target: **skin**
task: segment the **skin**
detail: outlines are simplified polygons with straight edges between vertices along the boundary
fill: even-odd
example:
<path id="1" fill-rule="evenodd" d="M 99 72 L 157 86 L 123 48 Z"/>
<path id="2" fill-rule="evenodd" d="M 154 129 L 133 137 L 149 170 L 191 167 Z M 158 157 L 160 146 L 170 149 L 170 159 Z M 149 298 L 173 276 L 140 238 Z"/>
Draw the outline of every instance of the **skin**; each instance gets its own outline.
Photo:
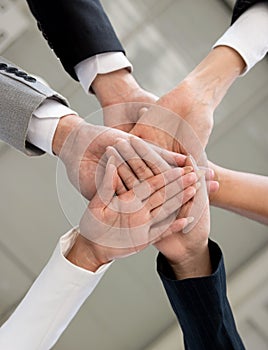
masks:
<path id="1" fill-rule="evenodd" d="M 230 170 L 214 164 L 210 162 L 210 167 L 214 170 L 216 179 L 219 183 L 219 189 L 217 192 L 210 194 L 210 201 L 212 205 L 225 209 L 227 209 L 241 215 L 260 222 L 261 223 L 268 225 L 268 177 L 259 175 L 246 173 Z"/>
<path id="2" fill-rule="evenodd" d="M 160 106 L 177 114 L 190 125 L 198 137 L 200 150 L 194 155 L 198 158 L 202 148 L 206 147 L 213 125 L 213 115 L 214 111 L 221 101 L 230 87 L 245 68 L 245 63 L 239 54 L 231 48 L 225 47 L 218 47 L 209 53 L 201 63 L 177 86 L 158 100 L 156 106 Z M 173 268 L 177 278 L 183 278 L 206 275 L 210 273 L 210 268 L 208 248 L 209 220 L 208 209 L 207 206 L 198 223 L 188 235 L 177 233 L 162 240 L 155 245 L 167 258 Z M 155 106 L 150 107 L 145 104 L 143 112 L 137 122 L 131 129 L 136 118 L 131 117 L 129 125 L 124 120 L 124 130 L 169 150 L 181 153 L 185 152 L 185 147 L 168 133 L 157 127 L 162 121 Z M 107 100 L 103 104 L 101 79 L 108 81 L 109 77 L 99 76 L 98 83 L 94 88 L 97 97 L 104 107 L 110 104 Z M 213 203 L 225 202 L 230 205 L 220 190 L 215 196 Z M 130 86 L 133 86 L 134 96 L 137 96 L 137 90 L 142 96 L 143 92 L 135 83 L 130 82 Z M 128 87 L 128 94 L 124 96 L 124 102 L 136 100 L 131 98 L 131 87 Z M 173 120 L 172 127 L 176 130 L 180 130 L 180 121 Z M 194 154 L 197 144 L 188 144 Z M 144 94 L 145 102 L 151 103 L 151 99 Z M 120 99 L 115 102 L 120 103 Z M 194 239 L 191 237 L 199 237 Z"/>
<path id="3" fill-rule="evenodd" d="M 167 109 L 180 115 L 180 117 L 189 123 L 197 135 L 202 147 L 206 147 L 213 125 L 213 113 L 231 85 L 245 68 L 245 64 L 239 54 L 227 47 L 218 47 L 210 52 L 204 60 L 177 86 L 157 101 L 156 105 Z M 138 102 L 139 108 L 132 108 L 124 110 L 126 115 L 130 115 L 122 123 L 121 130 L 129 131 L 133 134 L 174 152 L 185 152 L 184 147 L 172 139 L 164 132 L 150 126 L 153 110 L 148 109 L 148 103 L 156 102 L 154 96 L 141 89 L 130 73 L 125 70 L 120 70 L 116 72 L 97 76 L 92 87 L 102 106 L 105 107 L 119 103 Z M 209 230 L 204 223 L 208 222 L 207 208 L 200 218 L 201 223 L 193 228 L 199 233 L 200 239 L 198 246 L 199 250 L 191 239 L 194 235 L 186 234 L 187 239 L 176 236 L 167 237 L 157 244 L 158 248 L 169 260 L 179 278 L 184 278 L 188 274 L 203 275 L 209 272 L 207 240 Z M 140 112 L 142 102 L 147 109 L 145 114 Z M 174 248 L 175 243 L 180 254 L 173 256 Z M 204 266 L 203 271 L 192 266 Z M 121 184 L 120 191 L 122 192 L 127 189 Z M 57 146 L 54 151 L 57 155 Z M 190 267 L 187 274 L 187 266 Z"/>
<path id="4" fill-rule="evenodd" d="M 146 247 L 152 242 L 152 238 L 156 235 L 158 239 L 168 236 L 172 233 L 171 229 L 172 225 L 168 224 L 163 232 L 162 224 L 167 218 L 183 230 L 193 219 L 185 217 L 176 218 L 175 212 L 196 194 L 198 175 L 192 172 L 193 168 L 189 166 L 182 168 L 170 168 L 163 158 L 159 166 L 158 174 L 152 176 L 148 174 L 147 168 L 141 173 L 143 159 L 137 158 L 135 164 L 131 163 L 132 172 L 128 173 L 121 170 L 119 177 L 116 167 L 117 163 L 115 157 L 119 153 L 113 148 L 114 154 L 109 158 L 106 168 L 104 178 L 80 222 L 80 234 L 67 256 L 68 261 L 94 272 L 102 265 L 116 258 L 121 258 L 137 252 Z M 130 177 L 130 173 L 133 178 L 129 183 L 135 186 L 129 190 L 125 188 L 120 195 L 114 196 L 118 191 L 120 184 Z M 138 155 L 139 151 L 144 148 L 141 140 L 134 140 L 133 144 L 127 146 Z M 121 238 L 125 233 L 127 229 L 126 239 L 131 238 L 131 242 L 117 244 L 117 237 Z M 117 148 L 122 151 L 120 143 L 126 140 L 119 140 Z M 97 237 L 92 230 L 93 226 L 97 232 Z M 150 171 L 156 171 L 152 165 Z M 146 181 L 139 181 L 147 176 Z M 141 205 L 136 208 L 136 201 Z M 137 240 L 134 236 L 143 238 Z M 158 212 L 161 207 L 162 211 Z"/>

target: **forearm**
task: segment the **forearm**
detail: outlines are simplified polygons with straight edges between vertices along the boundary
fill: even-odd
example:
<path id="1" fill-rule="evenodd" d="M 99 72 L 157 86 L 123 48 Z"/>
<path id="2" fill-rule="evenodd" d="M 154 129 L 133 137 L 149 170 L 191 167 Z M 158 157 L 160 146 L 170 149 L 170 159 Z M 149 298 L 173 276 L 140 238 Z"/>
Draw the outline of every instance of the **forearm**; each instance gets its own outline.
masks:
<path id="1" fill-rule="evenodd" d="M 0 81 L 1 87 L 0 110 L 0 139 L 28 155 L 39 155 L 43 153 L 43 151 L 27 141 L 28 131 L 34 114 L 45 101 L 51 98 L 54 101 L 58 101 L 58 104 L 64 106 L 68 105 L 68 102 L 56 92 L 12 63 L 0 57 Z"/>
<path id="2" fill-rule="evenodd" d="M 199 101 L 210 106 L 214 110 L 221 101 L 230 87 L 236 79 L 243 71 L 245 68 L 245 63 L 241 56 L 236 51 L 229 47 L 225 46 L 218 46 L 207 55 L 186 78 L 185 82 L 193 89 L 193 93 Z"/>
<path id="3" fill-rule="evenodd" d="M 87 260 L 79 260 L 78 267 L 69 262 L 64 256 L 65 250 L 68 255 L 68 246 L 75 245 L 77 234 L 72 231 L 62 237 L 51 258 L 22 301 L 8 320 L 0 329 L 0 348 L 7 350 L 19 349 L 36 350 L 46 350 L 51 348 L 68 325 L 86 299 L 92 292 L 109 266 L 109 265 L 102 266 L 94 273 L 79 267 L 83 267 Z"/>
<path id="4" fill-rule="evenodd" d="M 163 255 L 159 255 L 157 261 L 158 273 L 159 273 L 173 309 L 181 326 L 184 336 L 185 348 L 193 350 L 206 349 L 213 349 L 224 350 L 228 349 L 237 350 L 245 349 L 236 328 L 231 309 L 226 294 L 226 279 L 223 258 L 220 249 L 215 242 L 210 241 L 209 246 L 209 250 L 212 270 L 210 275 L 205 277 L 189 278 L 181 280 L 177 280 L 173 270 Z"/>
<path id="5" fill-rule="evenodd" d="M 211 164 L 212 167 L 220 184 L 218 192 L 211 194 L 210 199 L 210 203 L 215 206 L 232 211 L 265 224 L 268 224 L 268 177 L 252 174 L 235 171 L 227 169 Z"/>
<path id="6" fill-rule="evenodd" d="M 62 63 L 66 71 L 75 79 L 77 78 L 74 68 L 77 64 L 83 60 L 98 54 L 106 52 L 124 52 L 122 46 L 117 37 L 109 20 L 102 7 L 100 1 L 96 0 L 79 0 L 66 2 L 62 0 L 26 0 L 32 13 L 38 22 L 38 26 L 51 47 Z M 73 50 L 70 50 L 70 43 L 74 44 Z"/>
<path id="7" fill-rule="evenodd" d="M 181 258 L 179 262 L 171 261 L 169 259 L 169 263 L 172 269 L 177 280 L 181 280 L 189 278 L 194 278 L 208 276 L 212 273 L 212 269 L 211 264 L 209 251 L 207 241 L 199 250 L 198 254 L 190 255 L 184 259 Z"/>
<path id="8" fill-rule="evenodd" d="M 139 86 L 132 74 L 126 69 L 121 69 L 116 71 L 105 74 L 98 74 L 94 80 L 92 84 L 92 89 L 100 103 L 103 107 L 114 104 L 118 103 L 122 103 L 129 100 L 129 96 L 135 91 L 139 90 Z"/>
<path id="9" fill-rule="evenodd" d="M 76 115 L 69 115 L 62 117 L 59 122 L 53 138 L 52 145 L 52 150 L 55 155 L 59 156 L 63 146 L 66 141 L 71 133 L 79 126 L 79 124 L 83 122 L 83 119 Z"/>

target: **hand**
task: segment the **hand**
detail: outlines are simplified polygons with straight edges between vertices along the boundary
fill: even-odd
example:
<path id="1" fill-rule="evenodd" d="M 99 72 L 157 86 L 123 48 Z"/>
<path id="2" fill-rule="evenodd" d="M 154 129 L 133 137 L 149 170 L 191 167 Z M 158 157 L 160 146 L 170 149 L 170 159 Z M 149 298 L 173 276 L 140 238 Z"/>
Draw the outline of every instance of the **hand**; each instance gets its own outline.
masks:
<path id="1" fill-rule="evenodd" d="M 131 138 L 131 145 L 123 139 L 116 140 L 115 148 L 109 147 L 106 153 L 110 160 L 110 164 L 106 166 L 107 170 L 105 178 L 80 222 L 80 229 L 90 240 L 77 233 L 76 241 L 68 254 L 67 259 L 76 265 L 94 272 L 103 264 L 115 258 L 119 258 L 133 253 L 147 246 L 151 240 L 158 239 L 160 235 L 166 236 L 170 234 L 169 225 L 176 217 L 175 211 L 195 194 L 195 187 L 191 186 L 196 180 L 196 175 L 190 172 L 194 169 L 190 166 L 182 168 L 171 168 L 169 164 L 140 139 Z M 180 218 L 177 224 L 181 229 L 189 224 L 193 220 L 189 218 Z M 126 162 L 123 157 L 130 154 Z M 89 225 L 92 218 L 95 225 Z M 144 166 L 146 160 L 150 167 Z M 106 245 L 99 245 L 100 240 Z M 114 165 L 118 166 L 116 174 Z M 107 246 L 108 243 L 112 243 L 112 247 Z M 128 202 L 132 197 L 135 201 Z M 136 235 L 139 230 L 140 236 Z M 131 190 L 126 189 L 131 186 Z M 119 195 L 114 197 L 115 193 Z M 140 155 L 144 156 L 143 160 Z M 148 182 L 143 181 L 145 178 Z M 144 228 L 142 229 L 141 222 Z"/>
<path id="2" fill-rule="evenodd" d="M 136 135 L 159 145 L 173 151 L 181 150 L 178 145 L 182 140 L 191 149 L 191 140 L 187 140 L 188 135 L 183 132 L 179 132 L 184 120 L 186 121 L 197 136 L 202 147 L 205 148 L 213 126 L 213 114 L 215 109 L 221 101 L 229 88 L 245 67 L 245 63 L 240 55 L 234 50 L 228 47 L 222 47 L 220 46 L 211 51 L 207 56 L 180 84 L 157 101 L 157 106 L 162 107 L 177 114 L 180 118 L 177 122 L 172 117 L 172 124 L 169 120 L 170 114 L 161 112 L 163 120 L 162 124 L 159 116 L 155 122 L 156 114 L 154 108 L 143 114 L 136 126 L 133 128 L 132 133 Z M 153 130 L 150 126 L 156 127 L 160 124 L 160 128 Z M 187 148 L 187 152 L 193 153 L 193 151 Z M 147 127 L 138 124 L 147 124 Z M 159 112 L 160 107 L 156 111 Z M 188 129 L 185 130 L 189 133 Z"/>
<path id="3" fill-rule="evenodd" d="M 159 99 L 155 105 L 145 108 L 140 111 L 141 116 L 138 122 L 131 131 L 131 133 L 143 139 L 168 150 L 182 154 L 191 154 L 200 166 L 206 166 L 206 157 L 204 153 L 204 148 L 206 144 L 213 126 L 213 109 L 211 103 L 205 103 L 201 96 L 197 92 L 195 87 L 188 84 L 188 82 L 184 81 L 171 91 Z"/>
<path id="4" fill-rule="evenodd" d="M 139 109 L 148 103 L 153 104 L 157 99 L 157 97 L 143 89 L 138 84 L 132 74 L 125 69 L 121 69 L 119 70 L 105 74 L 98 74 L 92 84 L 92 88 L 104 111 L 104 125 L 122 130 L 128 132 L 130 131 L 138 120 L 140 116 Z M 112 108 L 115 104 L 117 108 Z"/>
<path id="5" fill-rule="evenodd" d="M 215 178 L 214 170 L 208 169 L 199 180 L 200 186 L 194 198 L 187 202 L 180 210 L 178 218 L 191 215 L 195 216 L 195 220 L 181 231 L 176 226 L 176 221 L 170 228 L 170 232 L 169 236 L 155 243 L 156 248 L 167 258 L 174 272 L 177 279 L 206 276 L 211 274 L 211 267 L 208 246 L 208 239 L 210 228 L 209 204 L 207 192 L 217 192 L 219 185 Z M 191 165 L 196 171 L 197 169 L 196 165 L 193 159 L 191 157 L 187 159 L 186 164 Z M 195 203 L 194 209 L 193 207 L 193 203 Z"/>
<path id="6" fill-rule="evenodd" d="M 68 176 L 73 185 L 89 200 L 93 197 L 96 191 L 96 180 L 100 181 L 104 175 L 105 165 L 107 160 L 104 155 L 107 147 L 115 144 L 118 138 L 128 141 L 134 137 L 122 131 L 101 126 L 92 125 L 85 122 L 77 116 L 71 115 L 61 118 L 53 140 L 53 152 L 60 157 L 64 163 L 67 171 Z M 166 159 L 173 166 L 183 165 L 185 159 L 178 155 L 170 153 L 164 150 L 158 150 L 159 154 Z M 155 163 L 154 155 L 150 162 Z"/>
<path id="7" fill-rule="evenodd" d="M 135 188 L 115 197 L 118 187 L 118 176 L 116 170 L 114 158 L 112 156 L 108 161 L 104 178 L 102 183 L 96 194 L 91 201 L 87 209 L 80 222 L 80 231 L 83 236 L 88 239 L 96 257 L 101 265 L 113 259 L 123 257 L 137 252 L 146 247 L 166 230 L 162 224 L 164 220 L 169 219 L 166 223 L 166 227 L 175 220 L 177 210 L 195 194 L 194 188 L 188 187 L 196 183 L 196 175 L 192 173 L 185 174 L 184 168 L 177 168 L 171 169 L 162 174 L 157 175 L 145 181 L 134 186 Z M 188 222 L 185 217 L 176 222 L 182 229 Z M 156 226 L 161 222 L 161 227 Z"/>
<path id="8" fill-rule="evenodd" d="M 210 228 L 210 220 L 208 199 L 206 203 L 205 207 L 200 207 L 202 214 L 199 220 L 189 232 L 185 233 L 176 226 L 176 222 L 169 228 L 173 233 L 167 237 L 155 243 L 155 247 L 165 256 L 172 268 L 177 279 L 181 279 L 198 277 L 210 275 L 212 271 L 210 260 L 208 245 L 208 239 Z M 187 216 L 191 206 L 191 200 L 182 208 L 179 216 Z M 204 184 L 198 191 L 198 195 L 206 196 L 206 190 Z M 199 203 L 203 203 L 203 199 L 202 201 Z"/>

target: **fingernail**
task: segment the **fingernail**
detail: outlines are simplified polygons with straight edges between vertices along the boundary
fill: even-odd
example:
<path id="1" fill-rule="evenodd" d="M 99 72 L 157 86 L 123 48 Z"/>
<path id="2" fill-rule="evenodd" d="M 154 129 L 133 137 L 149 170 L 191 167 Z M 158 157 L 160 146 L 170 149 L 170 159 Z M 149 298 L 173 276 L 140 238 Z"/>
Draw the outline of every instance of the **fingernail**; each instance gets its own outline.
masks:
<path id="1" fill-rule="evenodd" d="M 188 226 L 194 221 L 194 217 L 187 217 L 186 220 L 187 222 L 185 226 L 182 231 L 183 234 L 186 234 L 190 232 L 191 230 L 188 229 Z"/>
<path id="2" fill-rule="evenodd" d="M 198 177 L 199 178 L 200 178 L 205 175 L 206 172 L 203 170 L 200 169 L 196 171 L 196 173 Z"/>
<path id="3" fill-rule="evenodd" d="M 193 167 L 191 166 L 186 166 L 182 169 L 184 169 L 184 173 L 187 174 L 193 171 Z"/>
<path id="4" fill-rule="evenodd" d="M 142 107 L 138 112 L 138 117 L 141 118 L 143 114 L 147 112 L 149 108 L 145 107 Z"/>
<path id="5" fill-rule="evenodd" d="M 194 221 L 194 217 L 188 217 L 186 218 L 187 222 L 187 225 L 193 222 Z"/>
<path id="6" fill-rule="evenodd" d="M 196 190 L 200 189 L 201 185 L 202 184 L 198 181 L 195 185 Z"/>
<path id="7" fill-rule="evenodd" d="M 209 179 L 214 179 L 215 175 L 215 173 L 213 169 L 209 168 Z"/>

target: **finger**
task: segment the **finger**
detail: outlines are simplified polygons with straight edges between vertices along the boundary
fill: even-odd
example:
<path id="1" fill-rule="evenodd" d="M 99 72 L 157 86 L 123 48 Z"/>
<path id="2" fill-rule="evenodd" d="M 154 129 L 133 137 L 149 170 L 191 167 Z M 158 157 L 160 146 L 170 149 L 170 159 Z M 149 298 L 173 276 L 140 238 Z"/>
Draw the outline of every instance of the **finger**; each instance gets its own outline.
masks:
<path id="1" fill-rule="evenodd" d="M 170 224 L 170 222 L 169 218 L 166 219 L 154 225 L 150 228 L 149 234 L 150 240 L 150 244 L 155 244 L 159 242 L 163 239 L 171 235 L 171 234 L 179 232 L 186 228 L 188 225 L 194 221 L 194 217 L 184 217 L 186 218 L 181 218 L 177 219 Z"/>
<path id="2" fill-rule="evenodd" d="M 117 177 L 116 166 L 114 165 L 115 161 L 113 157 L 110 157 L 107 163 L 103 180 L 101 184 L 91 202 L 92 205 L 99 205 L 99 206 L 104 208 L 109 205 L 109 204 L 112 200 L 114 196 L 117 183 Z"/>
<path id="3" fill-rule="evenodd" d="M 192 155 L 190 154 L 188 154 L 186 158 L 185 165 L 192 166 L 194 169 L 194 171 L 198 171 L 198 167 L 196 162 Z"/>
<path id="4" fill-rule="evenodd" d="M 152 173 L 156 175 L 161 173 L 169 169 L 170 169 L 170 165 L 156 152 L 153 149 L 150 145 L 142 140 L 137 138 L 131 137 L 130 140 L 132 146 L 135 151 L 138 155 L 145 163 L 151 169 Z"/>
<path id="5" fill-rule="evenodd" d="M 151 177 L 154 175 L 150 168 L 142 158 L 137 154 L 135 150 L 130 143 L 123 139 L 119 139 L 119 140 L 114 146 L 124 160 L 126 161 L 133 172 L 135 174 L 136 178 L 142 181 Z"/>
<path id="6" fill-rule="evenodd" d="M 156 145 L 152 145 L 152 147 L 168 164 L 172 166 L 179 166 L 181 167 L 186 165 L 185 163 L 187 158 L 184 154 L 173 152 L 157 146 Z"/>
<path id="7" fill-rule="evenodd" d="M 193 216 L 196 220 L 188 226 L 187 227 L 187 228 L 183 230 L 183 233 L 187 233 L 191 231 L 197 223 L 201 217 L 204 211 L 208 204 L 208 197 L 206 185 L 204 179 L 201 179 L 197 182 L 199 183 L 199 187 L 196 195 L 191 202 L 190 208 L 189 208 L 188 212 L 188 216 Z"/>
<path id="8" fill-rule="evenodd" d="M 205 176 L 206 181 L 212 180 L 216 180 L 214 171 L 213 169 L 201 166 L 200 165 L 199 170 L 203 171 L 203 173 Z"/>
<path id="9" fill-rule="evenodd" d="M 218 192 L 218 191 L 220 187 L 220 186 L 219 182 L 215 181 L 208 181 L 207 184 L 207 186 L 209 194 L 211 193 L 215 193 Z"/>
<path id="10" fill-rule="evenodd" d="M 196 192 L 196 191 L 195 187 L 191 186 L 190 186 L 180 193 L 168 200 L 159 208 L 157 208 L 151 211 L 151 216 L 152 214 L 154 224 L 159 222 L 163 220 L 173 213 L 174 213 L 193 197 L 195 196 Z"/>
<path id="11" fill-rule="evenodd" d="M 193 217 L 189 216 L 191 217 L 181 218 L 180 218 L 176 220 L 172 223 L 170 227 L 170 231 L 173 233 L 179 232 L 186 228 L 186 227 L 194 221 L 194 217 Z"/>
<path id="12" fill-rule="evenodd" d="M 147 107 L 142 107 L 138 112 L 138 119 L 140 119 L 144 114 L 145 113 L 150 109 Z"/>
<path id="13" fill-rule="evenodd" d="M 162 205 L 170 199 L 175 196 L 182 192 L 183 190 L 192 185 L 196 183 L 197 179 L 197 177 L 195 173 L 188 173 L 175 181 L 168 184 L 163 188 L 159 190 L 152 194 L 146 202 L 145 207 L 152 210 Z"/>
<path id="14" fill-rule="evenodd" d="M 116 190 L 116 194 L 119 195 L 124 193 L 128 191 L 129 188 L 133 188 L 133 187 L 138 181 L 126 162 L 123 159 L 116 149 L 111 146 L 108 146 L 106 150 L 106 155 L 109 157 L 113 156 L 115 160 L 115 164 L 117 169 L 118 176 L 118 180 Z"/>
<path id="15" fill-rule="evenodd" d="M 155 176 L 135 186 L 133 189 L 134 194 L 141 200 L 144 200 L 160 189 L 166 186 L 170 183 L 180 178 L 186 173 L 187 173 L 193 169 L 190 167 L 186 167 L 184 168 L 176 168 L 170 169 L 165 172 L 162 174 L 155 175 Z M 153 198 L 152 201 L 154 200 Z"/>

